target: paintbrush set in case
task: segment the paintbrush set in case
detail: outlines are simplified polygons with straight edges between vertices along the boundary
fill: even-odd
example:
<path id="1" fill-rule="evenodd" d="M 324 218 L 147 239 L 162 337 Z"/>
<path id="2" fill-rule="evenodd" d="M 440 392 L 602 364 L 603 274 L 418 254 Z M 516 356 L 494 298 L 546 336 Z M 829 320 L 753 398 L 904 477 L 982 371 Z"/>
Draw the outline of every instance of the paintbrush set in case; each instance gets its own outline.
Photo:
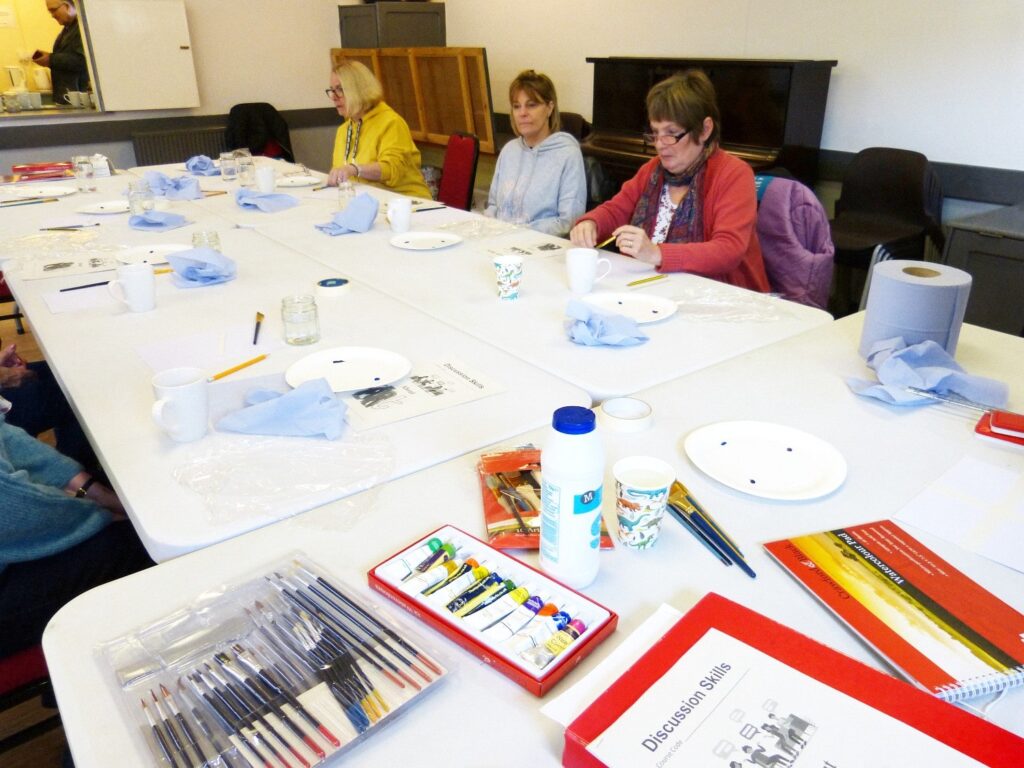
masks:
<path id="1" fill-rule="evenodd" d="M 453 526 L 446 526 L 426 535 L 370 570 L 368 577 L 371 586 L 534 694 L 541 697 L 615 629 L 617 614 L 531 567 Z"/>
<path id="2" fill-rule="evenodd" d="M 434 654 L 416 637 L 376 606 L 356 597 L 353 589 L 330 577 L 303 556 L 296 555 L 263 570 L 256 577 L 199 597 L 191 606 L 106 645 L 102 650 L 121 688 L 126 712 L 152 756 L 154 765 L 176 768 L 245 768 L 305 768 L 330 763 L 423 697 L 447 672 Z"/>

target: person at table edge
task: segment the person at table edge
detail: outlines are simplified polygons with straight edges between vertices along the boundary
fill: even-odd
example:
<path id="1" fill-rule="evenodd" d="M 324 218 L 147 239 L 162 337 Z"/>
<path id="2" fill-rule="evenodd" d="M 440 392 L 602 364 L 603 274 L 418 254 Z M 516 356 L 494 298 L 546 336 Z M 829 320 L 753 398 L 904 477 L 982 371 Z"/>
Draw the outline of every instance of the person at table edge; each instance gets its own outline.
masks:
<path id="1" fill-rule="evenodd" d="M 590 247 L 612 235 L 621 253 L 648 263 L 663 272 L 684 271 L 761 292 L 770 290 L 755 228 L 757 207 L 753 173 L 748 165 L 719 148 L 720 121 L 714 88 L 706 74 L 699 70 L 689 70 L 654 85 L 646 96 L 650 132 L 644 138 L 656 148 L 657 156 L 644 164 L 613 198 L 581 217 L 569 234 L 574 245 Z"/>
<path id="2" fill-rule="evenodd" d="M 337 130 L 331 169 L 328 176 L 328 184 L 334 186 L 345 180 L 367 182 L 401 194 L 430 199 L 431 195 L 420 170 L 421 156 L 412 139 L 408 126 L 402 117 L 383 101 L 382 87 L 371 71 L 360 62 L 342 61 L 330 73 L 330 87 L 325 91 L 345 121 Z"/>
<path id="3" fill-rule="evenodd" d="M 55 104 L 65 104 L 64 97 L 69 91 L 85 91 L 90 89 L 88 70 L 77 12 L 76 0 L 46 0 L 46 7 L 52 18 L 62 26 L 50 53 L 38 50 L 33 55 L 33 61 L 40 66 L 51 68 L 52 95 Z"/>

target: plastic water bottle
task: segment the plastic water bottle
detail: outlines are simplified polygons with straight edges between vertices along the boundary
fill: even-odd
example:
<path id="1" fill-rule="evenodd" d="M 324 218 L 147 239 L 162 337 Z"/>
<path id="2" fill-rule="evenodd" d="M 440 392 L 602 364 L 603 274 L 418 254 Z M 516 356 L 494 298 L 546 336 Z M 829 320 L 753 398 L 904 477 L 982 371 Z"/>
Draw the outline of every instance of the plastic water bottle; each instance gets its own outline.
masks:
<path id="1" fill-rule="evenodd" d="M 542 509 L 540 555 L 540 566 L 553 577 L 571 587 L 579 589 L 589 585 L 597 575 L 599 564 L 602 491 L 605 463 L 603 445 L 595 427 L 595 417 L 591 410 L 576 405 L 556 409 L 553 415 L 552 426 L 541 454 L 542 483 L 541 492 Z"/>

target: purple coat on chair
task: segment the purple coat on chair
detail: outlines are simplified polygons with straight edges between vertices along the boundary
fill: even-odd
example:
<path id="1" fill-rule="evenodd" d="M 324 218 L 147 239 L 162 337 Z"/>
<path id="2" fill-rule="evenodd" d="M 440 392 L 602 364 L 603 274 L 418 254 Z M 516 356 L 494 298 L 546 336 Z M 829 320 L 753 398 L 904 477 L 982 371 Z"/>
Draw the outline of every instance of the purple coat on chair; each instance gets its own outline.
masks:
<path id="1" fill-rule="evenodd" d="M 823 309 L 827 306 L 833 270 L 834 245 L 831 240 L 828 218 L 823 207 L 811 190 L 798 181 L 777 177 L 767 179 L 759 204 L 756 227 L 767 274 L 773 291 L 790 300 Z"/>

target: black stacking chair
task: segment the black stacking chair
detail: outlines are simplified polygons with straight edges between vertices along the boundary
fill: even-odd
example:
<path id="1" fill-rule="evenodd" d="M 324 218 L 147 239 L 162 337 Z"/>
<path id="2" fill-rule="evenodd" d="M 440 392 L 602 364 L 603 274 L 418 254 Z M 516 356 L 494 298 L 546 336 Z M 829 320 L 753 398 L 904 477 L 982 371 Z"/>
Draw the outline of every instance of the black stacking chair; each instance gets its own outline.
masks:
<path id="1" fill-rule="evenodd" d="M 866 276 L 875 247 L 882 244 L 893 259 L 924 259 L 926 241 L 930 239 L 940 253 L 944 247 L 944 236 L 940 227 L 942 195 L 938 176 L 925 155 L 911 150 L 876 147 L 859 151 L 844 173 L 841 195 L 835 206 L 835 217 L 830 223 L 835 252 L 836 278 L 833 313 L 840 316 L 856 310 L 860 294 L 853 287 L 854 277 Z"/>

